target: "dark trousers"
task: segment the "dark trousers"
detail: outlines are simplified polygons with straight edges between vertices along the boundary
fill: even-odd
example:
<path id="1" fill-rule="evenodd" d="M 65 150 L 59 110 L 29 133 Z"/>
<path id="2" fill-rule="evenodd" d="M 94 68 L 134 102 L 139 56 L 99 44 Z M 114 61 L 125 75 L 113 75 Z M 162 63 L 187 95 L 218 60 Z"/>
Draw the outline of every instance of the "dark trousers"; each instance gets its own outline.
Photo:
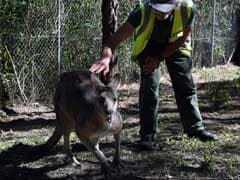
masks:
<path id="1" fill-rule="evenodd" d="M 175 95 L 176 101 L 185 133 L 190 133 L 196 130 L 204 129 L 202 122 L 202 118 L 199 109 L 197 97 L 195 84 L 194 84 L 191 71 L 192 67 L 192 59 L 189 57 L 181 53 L 177 53 L 166 61 L 167 68 L 171 79 Z M 155 136 L 157 130 L 158 122 L 157 114 L 158 116 L 159 96 L 160 70 L 158 67 L 152 74 L 147 74 L 143 72 L 143 63 L 140 63 L 141 74 L 141 78 L 139 96 L 139 101 L 140 109 L 139 107 L 140 115 L 140 135 L 142 139 L 146 136 Z"/>

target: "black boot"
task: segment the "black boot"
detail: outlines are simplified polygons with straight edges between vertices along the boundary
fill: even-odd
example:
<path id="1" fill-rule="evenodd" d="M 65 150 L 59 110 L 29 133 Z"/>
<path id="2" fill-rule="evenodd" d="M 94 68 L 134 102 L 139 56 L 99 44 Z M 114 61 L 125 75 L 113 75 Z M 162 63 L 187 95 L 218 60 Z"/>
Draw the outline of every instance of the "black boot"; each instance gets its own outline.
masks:
<path id="1" fill-rule="evenodd" d="M 155 139 L 156 138 L 155 135 L 146 135 L 142 137 L 141 138 L 138 144 L 142 151 L 143 150 L 150 150 L 148 151 L 154 150 L 158 150 L 159 148 L 158 144 L 156 144 Z"/>
<path id="2" fill-rule="evenodd" d="M 191 138 L 197 138 L 202 141 L 204 142 L 209 141 L 216 141 L 218 140 L 218 136 L 217 135 L 210 132 L 204 129 L 202 130 L 197 130 L 190 133 L 188 133 L 188 137 Z"/>

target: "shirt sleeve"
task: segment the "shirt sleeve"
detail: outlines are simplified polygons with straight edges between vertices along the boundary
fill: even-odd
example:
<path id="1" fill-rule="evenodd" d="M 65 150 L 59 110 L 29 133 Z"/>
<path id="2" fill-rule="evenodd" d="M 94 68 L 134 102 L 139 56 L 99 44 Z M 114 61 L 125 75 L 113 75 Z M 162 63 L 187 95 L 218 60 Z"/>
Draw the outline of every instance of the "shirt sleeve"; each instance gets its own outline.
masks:
<path id="1" fill-rule="evenodd" d="M 140 25 L 141 21 L 141 10 L 139 5 L 137 5 L 133 11 L 131 11 L 128 17 L 127 21 L 135 28 L 136 28 Z"/>

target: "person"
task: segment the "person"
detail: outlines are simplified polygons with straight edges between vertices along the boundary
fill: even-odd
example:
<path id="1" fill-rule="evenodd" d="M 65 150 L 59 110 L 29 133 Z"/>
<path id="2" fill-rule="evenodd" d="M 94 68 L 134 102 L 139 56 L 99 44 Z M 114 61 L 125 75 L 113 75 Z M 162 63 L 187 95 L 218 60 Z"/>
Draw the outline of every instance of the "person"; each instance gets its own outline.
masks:
<path id="1" fill-rule="evenodd" d="M 199 109 L 195 84 L 194 84 L 191 71 L 192 67 L 190 34 L 196 10 L 195 4 L 190 0 L 175 1 L 171 0 L 149 0 L 151 1 L 140 2 L 130 14 L 126 21 L 109 39 L 103 47 L 102 55 L 99 60 L 92 64 L 90 71 L 97 73 L 102 72 L 105 76 L 109 71 L 109 66 L 114 50 L 125 40 L 134 34 L 135 36 L 135 42 L 132 54 L 131 59 L 139 64 L 140 70 L 139 110 L 140 122 L 140 145 L 149 150 L 155 149 L 156 145 L 156 135 L 158 122 L 157 117 L 159 101 L 160 70 L 159 65 L 161 61 L 165 60 L 172 83 L 179 112 L 184 131 L 190 138 L 194 137 L 204 141 L 218 140 L 218 136 L 206 130 L 202 122 L 202 118 Z"/>

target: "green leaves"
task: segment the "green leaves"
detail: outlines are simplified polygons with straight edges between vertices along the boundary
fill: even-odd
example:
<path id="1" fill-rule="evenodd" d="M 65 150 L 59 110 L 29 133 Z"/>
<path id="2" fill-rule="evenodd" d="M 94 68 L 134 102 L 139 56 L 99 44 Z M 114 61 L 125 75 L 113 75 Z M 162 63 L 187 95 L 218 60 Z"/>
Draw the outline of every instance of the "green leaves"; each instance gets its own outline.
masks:
<path id="1" fill-rule="evenodd" d="M 0 24 L 1 34 L 12 33 L 19 33 L 21 30 L 24 23 L 24 17 L 27 11 L 27 7 L 28 3 L 26 0 L 2 0 L 0 3 Z"/>

